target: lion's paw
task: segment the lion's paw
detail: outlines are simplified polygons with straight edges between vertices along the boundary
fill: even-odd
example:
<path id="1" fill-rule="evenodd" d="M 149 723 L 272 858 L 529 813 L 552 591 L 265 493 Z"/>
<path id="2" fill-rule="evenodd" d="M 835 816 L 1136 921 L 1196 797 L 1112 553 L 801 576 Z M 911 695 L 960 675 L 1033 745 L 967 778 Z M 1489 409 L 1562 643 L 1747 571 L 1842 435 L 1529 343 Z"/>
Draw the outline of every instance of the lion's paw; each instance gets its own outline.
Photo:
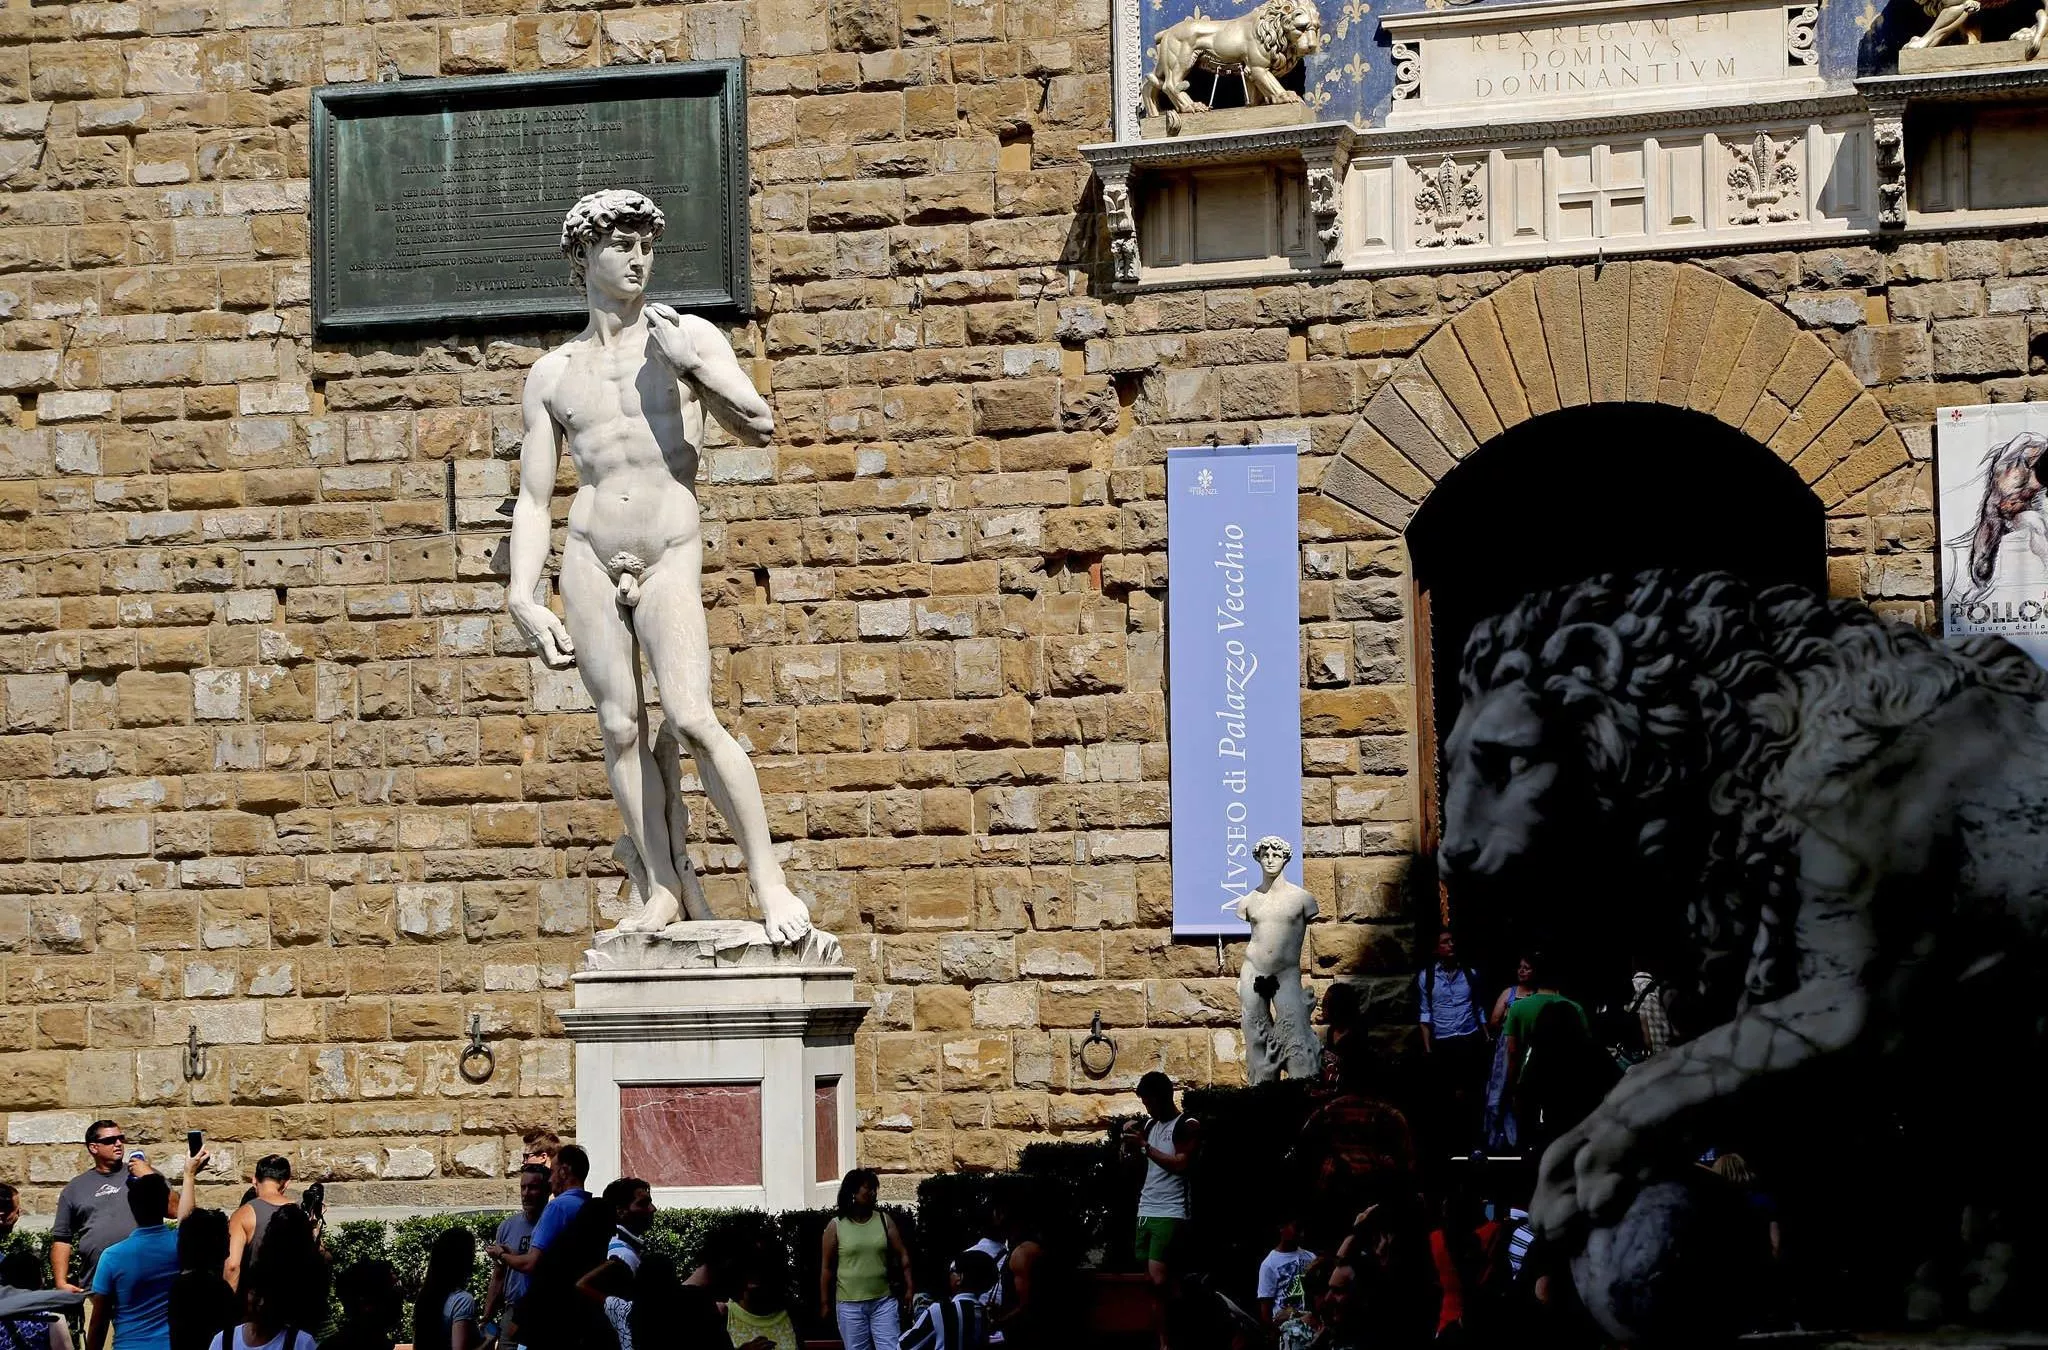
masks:
<path id="1" fill-rule="evenodd" d="M 1540 1234 L 1553 1240 L 1564 1239 L 1585 1223 L 1605 1223 L 1619 1215 L 1635 1192 L 1630 1164 L 1637 1142 L 1635 1133 L 1598 1111 L 1556 1140 L 1544 1154 L 1530 1213 L 1532 1223 Z"/>

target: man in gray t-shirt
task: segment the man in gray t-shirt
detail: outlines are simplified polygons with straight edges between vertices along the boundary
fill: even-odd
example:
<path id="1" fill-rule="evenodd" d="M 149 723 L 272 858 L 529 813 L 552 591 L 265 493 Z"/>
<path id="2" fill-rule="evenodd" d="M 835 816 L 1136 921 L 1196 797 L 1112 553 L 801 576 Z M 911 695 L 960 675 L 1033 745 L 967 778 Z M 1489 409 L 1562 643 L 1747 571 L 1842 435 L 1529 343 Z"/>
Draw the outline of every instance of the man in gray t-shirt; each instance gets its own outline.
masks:
<path id="1" fill-rule="evenodd" d="M 84 1139 L 94 1167 L 67 1184 L 59 1197 L 52 1229 L 51 1263 L 56 1289 L 79 1292 L 89 1289 L 98 1255 L 133 1232 L 135 1224 L 127 1202 L 127 1188 L 131 1169 L 123 1165 L 128 1143 L 123 1129 L 111 1120 L 99 1120 L 89 1128 Z"/>
<path id="2" fill-rule="evenodd" d="M 530 1275 L 505 1260 L 505 1256 L 524 1257 L 530 1251 L 532 1234 L 550 1197 L 550 1170 L 547 1166 L 530 1164 L 523 1167 L 520 1176 L 520 1210 L 503 1220 L 496 1231 L 494 1241 L 484 1249 L 494 1262 L 483 1313 L 486 1323 L 507 1315 L 527 1290 Z M 518 1340 L 501 1336 L 501 1345 L 516 1345 Z"/>

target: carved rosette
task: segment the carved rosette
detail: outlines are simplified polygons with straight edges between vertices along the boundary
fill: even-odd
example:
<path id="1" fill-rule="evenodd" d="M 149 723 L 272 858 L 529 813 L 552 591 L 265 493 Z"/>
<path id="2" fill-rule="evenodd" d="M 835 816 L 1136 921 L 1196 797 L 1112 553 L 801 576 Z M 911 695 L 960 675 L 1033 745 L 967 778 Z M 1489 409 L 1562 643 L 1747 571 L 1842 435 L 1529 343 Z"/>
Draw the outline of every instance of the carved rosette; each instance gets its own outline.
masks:
<path id="1" fill-rule="evenodd" d="M 1818 4 L 1787 6 L 1785 11 L 1786 21 L 1785 31 L 1788 61 L 1793 66 L 1815 67 L 1819 63 L 1815 44 L 1819 10 Z"/>
<path id="2" fill-rule="evenodd" d="M 1904 153 L 1903 103 L 1878 102 L 1873 100 L 1871 104 L 1873 135 L 1876 163 L 1880 229 L 1901 229 L 1906 224 L 1906 167 Z"/>
<path id="3" fill-rule="evenodd" d="M 1113 275 L 1115 281 L 1134 283 L 1140 279 L 1140 265 L 1136 222 L 1127 174 L 1104 177 L 1103 185 L 1103 205 L 1109 236 Z"/>
<path id="4" fill-rule="evenodd" d="M 1418 189 L 1414 197 L 1415 223 L 1418 228 L 1417 245 L 1428 248 L 1483 245 L 1486 238 L 1485 203 L 1479 163 L 1460 165 L 1452 155 L 1446 153 L 1435 168 L 1416 166 Z"/>
<path id="5" fill-rule="evenodd" d="M 1343 249 L 1341 212 L 1342 168 L 1334 164 L 1327 166 L 1311 165 L 1307 171 L 1307 181 L 1309 205 L 1322 264 L 1326 266 L 1341 265 Z"/>
<path id="6" fill-rule="evenodd" d="M 1419 95 L 1421 54 L 1419 39 L 1394 40 L 1391 50 L 1394 79 L 1392 99 L 1397 102 L 1416 99 Z"/>
<path id="7" fill-rule="evenodd" d="M 1760 131 L 1749 145 L 1734 144 L 1729 147 L 1730 165 L 1726 176 L 1731 224 L 1762 224 L 1797 220 L 1802 213 L 1797 203 L 1801 176 L 1796 153 L 1802 143 L 1795 137 L 1781 145 Z"/>

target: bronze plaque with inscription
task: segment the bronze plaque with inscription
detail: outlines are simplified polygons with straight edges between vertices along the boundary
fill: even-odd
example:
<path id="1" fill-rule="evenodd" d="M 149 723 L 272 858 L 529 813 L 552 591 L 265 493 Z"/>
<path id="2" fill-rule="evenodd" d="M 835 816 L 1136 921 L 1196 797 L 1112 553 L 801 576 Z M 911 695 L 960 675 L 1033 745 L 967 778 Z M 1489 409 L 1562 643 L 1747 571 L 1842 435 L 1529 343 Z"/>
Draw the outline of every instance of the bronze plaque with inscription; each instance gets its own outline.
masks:
<path id="1" fill-rule="evenodd" d="M 581 324 L 585 302 L 557 248 L 562 217 L 579 196 L 605 187 L 646 192 L 666 214 L 666 230 L 657 247 L 651 295 L 680 309 L 732 311 L 750 307 L 744 77 L 741 61 L 662 64 L 564 73 L 324 86 L 312 94 L 314 330 L 321 337 L 365 336 L 396 329 Z"/>

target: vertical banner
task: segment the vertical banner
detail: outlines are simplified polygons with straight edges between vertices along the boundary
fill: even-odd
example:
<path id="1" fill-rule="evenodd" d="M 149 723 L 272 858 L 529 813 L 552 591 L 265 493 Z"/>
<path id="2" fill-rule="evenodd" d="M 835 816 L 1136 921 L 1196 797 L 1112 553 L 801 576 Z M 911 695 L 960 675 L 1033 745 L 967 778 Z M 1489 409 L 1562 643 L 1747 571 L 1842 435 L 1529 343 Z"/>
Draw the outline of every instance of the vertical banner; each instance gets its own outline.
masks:
<path id="1" fill-rule="evenodd" d="M 1248 927 L 1225 910 L 1262 880 L 1251 846 L 1263 835 L 1280 835 L 1294 852 L 1285 874 L 1299 885 L 1302 879 L 1299 558 L 1296 445 L 1172 449 L 1167 452 L 1169 716 L 1173 922 L 1175 936 L 1243 935 Z"/>
<path id="2" fill-rule="evenodd" d="M 2008 639 L 2040 663 L 2048 666 L 2048 501 L 2044 501 L 2044 452 L 2048 452 L 2048 403 L 2015 403 L 1940 409 L 1936 419 L 1937 524 L 1942 544 L 1940 619 L 1944 636 L 1995 633 Z"/>

